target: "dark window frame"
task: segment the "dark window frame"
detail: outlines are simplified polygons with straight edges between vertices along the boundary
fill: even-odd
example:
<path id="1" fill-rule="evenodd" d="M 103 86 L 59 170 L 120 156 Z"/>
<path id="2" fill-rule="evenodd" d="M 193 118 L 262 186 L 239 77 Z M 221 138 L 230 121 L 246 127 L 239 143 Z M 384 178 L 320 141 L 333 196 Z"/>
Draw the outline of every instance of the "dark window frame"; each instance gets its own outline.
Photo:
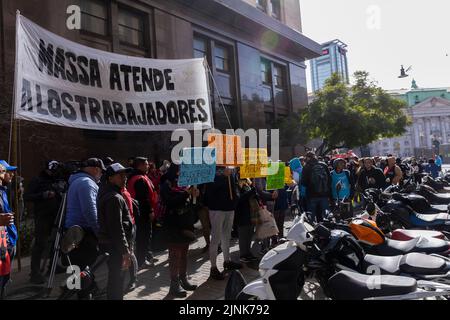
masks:
<path id="1" fill-rule="evenodd" d="M 120 45 L 121 45 L 146 51 L 150 50 L 150 40 L 148 34 L 150 27 L 147 22 L 148 21 L 147 17 L 149 13 L 144 11 L 140 11 L 134 8 L 126 6 L 122 4 L 117 4 L 117 31 L 119 31 L 119 27 L 124 27 L 136 31 L 141 32 L 133 27 L 124 26 L 119 23 L 119 16 L 122 9 L 123 13 L 125 11 L 137 16 L 141 19 L 142 27 L 141 35 L 142 37 L 142 45 L 137 45 L 131 42 L 125 41 L 120 38 L 120 34 L 117 35 Z"/>
<path id="2" fill-rule="evenodd" d="M 106 10 L 106 18 L 100 17 L 88 12 L 83 11 L 80 5 L 80 8 L 81 18 L 83 22 L 83 15 L 85 15 L 101 20 L 103 20 L 105 23 L 106 34 L 99 33 L 86 29 L 84 29 L 81 27 L 80 32 L 89 36 L 93 36 L 98 37 L 104 39 L 110 40 L 112 35 L 111 24 L 112 19 L 111 16 L 111 8 L 110 3 L 104 0 L 98 0 L 95 2 L 101 3 L 105 6 Z M 83 25 L 83 23 L 82 22 L 81 26 Z M 85 0 L 80 0 L 83 1 Z"/>

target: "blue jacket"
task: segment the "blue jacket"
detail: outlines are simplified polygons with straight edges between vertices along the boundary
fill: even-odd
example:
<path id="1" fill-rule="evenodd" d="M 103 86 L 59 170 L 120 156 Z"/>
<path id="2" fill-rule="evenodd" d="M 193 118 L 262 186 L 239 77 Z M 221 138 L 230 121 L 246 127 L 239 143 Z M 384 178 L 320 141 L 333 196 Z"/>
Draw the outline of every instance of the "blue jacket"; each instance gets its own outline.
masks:
<path id="1" fill-rule="evenodd" d="M 7 213 L 12 213 L 11 209 L 9 205 L 7 192 L 6 187 L 2 186 L 0 186 L 0 212 Z M 13 224 L 6 227 L 7 232 L 8 236 L 8 242 L 9 246 L 14 247 L 16 244 L 18 236 L 17 230 L 16 226 Z"/>
<path id="2" fill-rule="evenodd" d="M 436 164 L 429 164 L 425 167 L 425 171 L 430 174 L 433 178 L 435 178 L 439 177 L 439 174 L 440 170 L 438 165 Z"/>
<path id="3" fill-rule="evenodd" d="M 69 186 L 67 198 L 67 204 L 65 224 L 66 228 L 76 225 L 89 229 L 97 234 L 99 229 L 97 211 L 96 200 L 99 188 L 96 182 L 92 176 L 84 172 L 80 172 L 71 175 L 69 179 Z"/>

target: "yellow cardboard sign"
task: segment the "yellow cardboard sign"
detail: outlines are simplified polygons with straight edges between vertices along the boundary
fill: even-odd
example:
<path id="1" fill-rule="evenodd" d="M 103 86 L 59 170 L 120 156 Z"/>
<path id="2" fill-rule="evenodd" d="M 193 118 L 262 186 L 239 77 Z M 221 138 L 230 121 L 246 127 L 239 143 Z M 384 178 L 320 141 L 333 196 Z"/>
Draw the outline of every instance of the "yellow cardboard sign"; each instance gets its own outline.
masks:
<path id="1" fill-rule="evenodd" d="M 240 167 L 240 178 L 253 178 L 266 177 L 267 175 L 268 163 L 267 148 L 244 148 L 244 163 Z"/>
<path id="2" fill-rule="evenodd" d="M 285 167 L 285 183 L 289 185 L 292 183 L 293 178 L 292 176 L 290 167 Z"/>
<path id="3" fill-rule="evenodd" d="M 243 162 L 242 154 L 241 137 L 237 135 L 228 135 L 212 133 L 213 134 L 208 134 L 208 147 L 216 147 L 216 165 L 221 166 L 240 166 Z"/>

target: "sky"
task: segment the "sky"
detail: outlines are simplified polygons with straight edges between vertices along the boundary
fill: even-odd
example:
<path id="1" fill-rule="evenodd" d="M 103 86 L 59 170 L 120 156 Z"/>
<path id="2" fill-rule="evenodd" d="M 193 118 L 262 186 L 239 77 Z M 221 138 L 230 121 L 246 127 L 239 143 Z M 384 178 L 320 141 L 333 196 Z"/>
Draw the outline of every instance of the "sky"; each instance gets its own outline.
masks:
<path id="1" fill-rule="evenodd" d="M 412 77 L 416 80 L 418 86 L 423 88 L 442 87 L 450 87 L 450 1 L 446 0 L 300 0 L 301 8 L 303 34 L 320 43 L 335 39 L 339 39 L 348 45 L 348 56 L 349 70 L 351 74 L 358 70 L 365 70 L 369 72 L 372 79 L 377 81 L 379 86 L 386 90 L 406 88 L 410 88 Z M 406 69 L 411 65 L 413 70 L 408 73 L 410 77 L 402 79 L 398 78 L 402 63 Z M 307 76 L 308 82 L 308 91 L 312 91 L 309 66 L 308 62 Z"/>

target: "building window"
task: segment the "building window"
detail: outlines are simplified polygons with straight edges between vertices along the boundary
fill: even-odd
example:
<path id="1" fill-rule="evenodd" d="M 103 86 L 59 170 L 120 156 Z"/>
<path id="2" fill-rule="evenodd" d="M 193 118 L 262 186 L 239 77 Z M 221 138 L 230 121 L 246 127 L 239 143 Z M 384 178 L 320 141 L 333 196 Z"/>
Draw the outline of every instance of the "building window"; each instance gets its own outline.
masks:
<path id="1" fill-rule="evenodd" d="M 387 142 L 383 142 L 383 147 L 388 147 L 389 145 L 389 143 Z"/>
<path id="2" fill-rule="evenodd" d="M 81 29 L 86 31 L 105 36 L 109 34 L 108 29 L 109 31 L 108 12 L 108 8 L 105 1 L 99 0 L 82 0 L 80 4 L 81 4 Z"/>
<path id="3" fill-rule="evenodd" d="M 197 58 L 203 58 L 207 56 L 207 44 L 206 40 L 198 37 L 194 37 L 194 57 Z"/>
<path id="4" fill-rule="evenodd" d="M 409 141 L 405 140 L 404 143 L 405 146 L 409 146 Z"/>
<path id="5" fill-rule="evenodd" d="M 274 64 L 273 73 L 274 73 L 273 75 L 274 83 L 277 88 L 284 88 L 285 86 L 285 82 L 284 69 L 282 66 Z"/>
<path id="6" fill-rule="evenodd" d="M 267 0 L 256 0 L 256 4 L 257 8 L 263 11 L 264 12 L 266 12 L 267 4 Z"/>
<path id="7" fill-rule="evenodd" d="M 272 83 L 271 78 L 272 80 L 271 74 L 271 70 L 270 72 L 271 66 L 269 61 L 265 59 L 261 59 L 261 72 L 262 82 L 265 84 L 270 84 Z"/>
<path id="8" fill-rule="evenodd" d="M 272 7 L 272 17 L 278 20 L 280 20 L 281 16 L 281 7 L 280 0 L 273 0 L 271 1 Z"/>
<path id="9" fill-rule="evenodd" d="M 130 44 L 135 46 L 144 47 L 144 21 L 143 16 L 137 13 L 121 8 L 119 8 L 118 18 L 119 36 L 120 41 L 126 43 Z"/>
<path id="10" fill-rule="evenodd" d="M 218 71 L 226 72 L 230 72 L 229 59 L 229 50 L 227 47 L 220 45 L 216 43 L 214 49 L 214 56 L 215 66 Z"/>

